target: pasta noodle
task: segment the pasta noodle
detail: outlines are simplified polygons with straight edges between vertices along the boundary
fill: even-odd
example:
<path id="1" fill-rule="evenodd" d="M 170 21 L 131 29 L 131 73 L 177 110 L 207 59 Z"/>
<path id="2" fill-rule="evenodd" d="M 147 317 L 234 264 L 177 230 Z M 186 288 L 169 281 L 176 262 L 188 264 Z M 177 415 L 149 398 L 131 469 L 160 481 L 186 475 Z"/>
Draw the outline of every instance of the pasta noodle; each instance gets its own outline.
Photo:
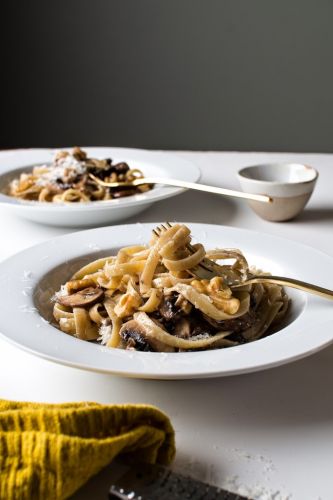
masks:
<path id="1" fill-rule="evenodd" d="M 209 280 L 197 278 L 195 270 L 198 266 L 203 266 L 207 257 L 220 263 L 226 276 L 239 280 L 248 271 L 248 264 L 243 254 L 236 249 L 218 249 L 207 253 L 202 244 L 190 245 L 191 237 L 190 231 L 185 225 L 175 224 L 158 234 L 153 234 L 149 246 L 122 247 L 115 256 L 108 256 L 90 263 L 76 272 L 72 277 L 54 296 L 54 318 L 62 331 L 84 340 L 96 340 L 109 347 L 145 351 L 175 352 L 224 348 L 256 340 L 270 333 L 269 328 L 280 323 L 288 310 L 289 300 L 283 288 L 274 284 L 257 284 L 231 288 L 223 277 L 216 276 Z"/>
<path id="2" fill-rule="evenodd" d="M 90 173 L 102 180 L 108 182 L 130 182 L 137 178 L 143 178 L 143 173 L 138 169 L 132 169 L 124 162 L 113 164 L 111 159 L 102 159 L 88 158 L 86 152 L 77 147 L 72 152 L 60 151 L 56 153 L 51 165 L 34 166 L 31 173 L 22 173 L 18 179 L 14 179 L 8 186 L 7 194 L 20 199 L 44 202 L 65 203 L 72 203 L 108 200 L 132 195 L 150 190 L 152 186 L 148 185 L 116 187 L 114 188 L 101 186 L 89 177 Z"/>

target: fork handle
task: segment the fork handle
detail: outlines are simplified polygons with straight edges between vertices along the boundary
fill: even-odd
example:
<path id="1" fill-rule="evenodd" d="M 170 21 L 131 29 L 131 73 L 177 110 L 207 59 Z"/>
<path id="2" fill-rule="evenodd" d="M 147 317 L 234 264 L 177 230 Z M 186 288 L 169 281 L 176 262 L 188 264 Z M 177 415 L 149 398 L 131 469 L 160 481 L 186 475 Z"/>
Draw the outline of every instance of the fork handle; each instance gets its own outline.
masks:
<path id="1" fill-rule="evenodd" d="M 232 288 L 237 288 L 238 286 L 242 286 L 246 284 L 263 283 L 271 283 L 293 288 L 297 289 L 314 294 L 319 295 L 320 297 L 333 300 L 333 291 L 319 286 L 295 279 L 278 276 L 262 275 L 258 276 L 253 276 L 250 278 L 245 280 L 241 285 L 237 285 Z"/>
<path id="2" fill-rule="evenodd" d="M 160 184 L 172 186 L 177 187 L 181 187 L 186 189 L 190 189 L 222 195 L 247 199 L 263 202 L 269 203 L 273 200 L 269 196 L 265 195 L 254 194 L 223 188 L 201 184 L 194 183 L 176 179 L 166 178 L 151 177 L 135 179 L 132 184 L 137 186 L 143 184 Z"/>

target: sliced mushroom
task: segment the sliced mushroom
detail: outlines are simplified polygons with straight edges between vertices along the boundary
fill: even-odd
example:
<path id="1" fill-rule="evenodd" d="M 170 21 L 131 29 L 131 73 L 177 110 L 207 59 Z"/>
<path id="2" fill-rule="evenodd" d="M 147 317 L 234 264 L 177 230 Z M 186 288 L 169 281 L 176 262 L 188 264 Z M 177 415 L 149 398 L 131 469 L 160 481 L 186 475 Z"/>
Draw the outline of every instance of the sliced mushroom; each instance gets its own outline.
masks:
<path id="1" fill-rule="evenodd" d="M 196 336 L 208 337 L 213 335 L 212 331 L 209 327 L 209 325 L 204 323 L 203 321 L 195 326 L 191 332 L 191 337 L 198 337 Z"/>
<path id="2" fill-rule="evenodd" d="M 88 176 L 86 174 L 84 175 L 78 175 L 73 181 L 72 186 L 74 189 L 83 190 L 84 190 L 88 180 Z"/>
<path id="3" fill-rule="evenodd" d="M 80 148 L 81 147 L 74 147 L 72 152 L 72 156 L 77 160 L 80 161 L 84 161 L 87 157 L 87 153 Z"/>
<path id="4" fill-rule="evenodd" d="M 118 175 L 120 174 L 124 174 L 130 169 L 127 163 L 125 162 L 121 162 L 114 165 L 113 166 L 115 171 Z"/>
<path id="5" fill-rule="evenodd" d="M 241 316 L 233 319 L 227 320 L 217 321 L 213 319 L 206 315 L 203 315 L 204 319 L 217 330 L 230 330 L 234 332 L 234 333 L 238 333 L 251 327 L 256 321 L 256 315 L 253 311 L 249 311 Z"/>
<path id="6" fill-rule="evenodd" d="M 183 313 L 181 307 L 176 304 L 178 297 L 178 295 L 174 294 L 170 294 L 169 296 L 165 297 L 159 309 L 160 314 L 164 320 L 169 321 L 178 319 Z"/>
<path id="7" fill-rule="evenodd" d="M 89 287 L 71 295 L 65 296 L 61 296 L 57 298 L 57 302 L 64 306 L 71 307 L 80 307 L 91 306 L 98 302 L 102 300 L 104 293 L 102 289 L 98 288 Z"/>
<path id="8" fill-rule="evenodd" d="M 175 303 L 175 306 L 179 307 L 184 313 L 184 314 L 189 315 L 192 309 L 192 304 L 188 301 L 181 295 L 179 293 L 179 295 Z"/>
<path id="9" fill-rule="evenodd" d="M 141 332 L 141 327 L 135 320 L 130 320 L 121 327 L 120 334 L 121 338 L 127 343 L 127 347 L 134 348 L 139 351 L 152 351 L 151 347 L 145 339 L 142 330 Z"/>
<path id="10" fill-rule="evenodd" d="M 133 347 L 139 351 L 148 351 L 169 352 L 173 352 L 174 348 L 166 345 L 158 340 L 154 338 L 149 335 L 149 330 L 144 326 L 135 320 L 130 320 L 123 325 L 119 332 L 120 336 L 126 343 L 128 347 Z M 133 346 L 133 342 L 135 343 Z"/>
<path id="11" fill-rule="evenodd" d="M 115 198 L 120 198 L 133 195 L 137 193 L 137 189 L 136 188 L 132 188 L 130 189 L 126 189 L 114 191 L 112 191 L 112 197 Z"/>
<path id="12" fill-rule="evenodd" d="M 106 180 L 115 173 L 115 169 L 113 165 L 112 164 L 112 160 L 108 160 L 110 161 L 105 161 L 105 166 L 103 167 L 99 167 L 92 163 L 87 164 L 87 168 L 88 172 L 99 178 L 103 180 Z M 95 183 L 95 181 L 88 181 L 90 182 Z"/>
<path id="13" fill-rule="evenodd" d="M 174 332 L 172 333 L 178 337 L 186 339 L 190 337 L 191 331 L 191 326 L 190 321 L 186 318 L 181 318 L 175 325 Z"/>

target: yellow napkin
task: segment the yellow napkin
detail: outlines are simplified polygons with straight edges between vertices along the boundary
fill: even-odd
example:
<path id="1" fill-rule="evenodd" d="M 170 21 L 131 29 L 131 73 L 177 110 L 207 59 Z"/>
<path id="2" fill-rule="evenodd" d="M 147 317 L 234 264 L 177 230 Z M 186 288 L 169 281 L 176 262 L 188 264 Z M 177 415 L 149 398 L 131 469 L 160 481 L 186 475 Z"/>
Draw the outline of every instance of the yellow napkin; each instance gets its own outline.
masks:
<path id="1" fill-rule="evenodd" d="M 121 453 L 126 454 L 132 459 L 144 462 L 167 464 L 171 462 L 175 453 L 174 431 L 167 416 L 153 406 L 141 405 L 102 405 L 94 403 L 43 404 L 15 402 L 0 400 L 0 500 L 59 500 L 69 497 L 90 478 L 111 462 L 114 457 Z"/>

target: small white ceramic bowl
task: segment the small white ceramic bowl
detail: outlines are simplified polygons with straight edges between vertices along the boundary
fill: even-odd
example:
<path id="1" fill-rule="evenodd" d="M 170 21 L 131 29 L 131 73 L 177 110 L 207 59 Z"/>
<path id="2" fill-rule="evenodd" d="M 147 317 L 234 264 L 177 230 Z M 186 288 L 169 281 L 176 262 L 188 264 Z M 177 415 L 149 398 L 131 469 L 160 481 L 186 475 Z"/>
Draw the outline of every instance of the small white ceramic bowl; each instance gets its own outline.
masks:
<path id="1" fill-rule="evenodd" d="M 243 168 L 238 173 L 238 177 L 242 190 L 254 194 L 264 194 L 269 196 L 273 199 L 271 203 L 262 203 L 254 201 L 249 201 L 250 207 L 261 217 L 270 221 L 284 221 L 289 220 L 297 216 L 303 209 L 310 198 L 316 183 L 318 176 L 318 172 L 312 167 L 303 164 L 291 163 L 268 163 Z"/>

